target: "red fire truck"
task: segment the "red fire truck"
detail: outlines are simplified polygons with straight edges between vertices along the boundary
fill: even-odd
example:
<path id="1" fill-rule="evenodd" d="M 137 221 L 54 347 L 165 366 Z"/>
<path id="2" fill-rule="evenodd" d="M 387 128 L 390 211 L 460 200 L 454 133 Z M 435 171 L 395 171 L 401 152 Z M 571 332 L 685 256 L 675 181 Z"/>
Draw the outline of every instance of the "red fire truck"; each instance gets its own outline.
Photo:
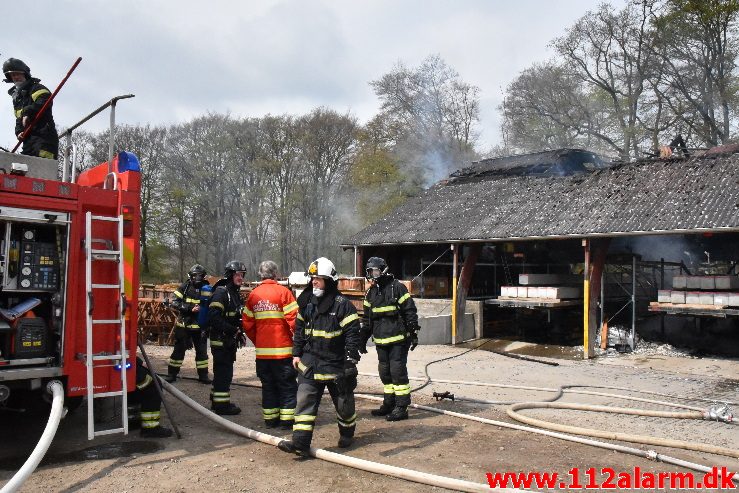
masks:
<path id="1" fill-rule="evenodd" d="M 109 160 L 77 175 L 73 159 L 57 161 L 0 152 L 0 309 L 0 406 L 7 402 L 14 392 L 43 389 L 46 382 L 55 379 L 63 383 L 68 401 L 79 401 L 86 396 L 88 400 L 88 437 L 119 432 L 128 433 L 127 394 L 135 389 L 140 218 L 140 169 L 138 159 L 132 154 L 122 151 Z M 106 397 L 121 406 L 121 426 L 103 430 L 95 430 L 94 401 Z"/>

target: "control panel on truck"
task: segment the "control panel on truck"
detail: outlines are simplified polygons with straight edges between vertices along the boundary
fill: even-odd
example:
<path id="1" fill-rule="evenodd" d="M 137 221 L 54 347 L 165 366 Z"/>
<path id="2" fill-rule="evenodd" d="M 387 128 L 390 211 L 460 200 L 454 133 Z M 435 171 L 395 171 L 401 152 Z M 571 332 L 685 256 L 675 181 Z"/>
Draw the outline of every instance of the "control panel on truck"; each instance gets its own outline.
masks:
<path id="1" fill-rule="evenodd" d="M 8 208 L 0 210 L 0 369 L 45 365 L 58 365 L 60 361 L 63 324 L 63 287 L 64 265 L 67 248 L 68 222 L 64 214 Z"/>

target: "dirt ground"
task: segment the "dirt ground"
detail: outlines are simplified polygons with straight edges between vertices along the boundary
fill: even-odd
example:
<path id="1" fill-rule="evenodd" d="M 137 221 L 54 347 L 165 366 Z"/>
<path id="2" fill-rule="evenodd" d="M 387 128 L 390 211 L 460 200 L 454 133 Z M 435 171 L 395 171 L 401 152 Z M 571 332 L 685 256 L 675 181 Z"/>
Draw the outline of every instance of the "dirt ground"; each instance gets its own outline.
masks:
<path id="1" fill-rule="evenodd" d="M 313 492 L 398 490 L 413 492 L 442 490 L 316 460 L 299 460 L 270 446 L 228 433 L 170 397 L 174 417 L 182 432 L 183 439 L 142 440 L 136 430 L 127 436 L 100 437 L 91 442 L 86 439 L 85 405 L 65 418 L 44 461 L 21 491 L 98 491 L 133 492 L 182 491 Z M 677 467 L 621 453 L 420 410 L 411 410 L 411 420 L 392 424 L 369 414 L 377 403 L 357 399 L 358 420 L 355 444 L 345 453 L 355 457 L 485 484 L 486 472 L 533 471 L 566 473 L 574 467 L 611 467 L 616 471 L 630 471 L 637 465 L 645 471 L 682 471 Z M 623 356 L 586 361 L 540 358 L 560 363 L 557 367 L 519 360 L 484 351 L 444 346 L 421 346 L 408 358 L 411 376 L 422 377 L 425 364 L 451 355 L 456 357 L 429 366 L 431 378 L 552 387 L 564 385 L 606 385 L 735 402 L 739 401 L 739 360 Z M 566 410 L 527 410 L 524 414 L 559 423 L 693 441 L 739 449 L 739 424 L 629 416 Z M 452 392 L 458 397 L 508 401 L 534 401 L 552 396 L 547 392 L 433 383 L 413 395 L 414 402 L 512 423 L 505 412 L 506 406 L 433 400 L 432 392 Z M 46 418 L 42 411 L 23 413 L 0 411 L 0 485 L 10 478 L 30 453 L 42 431 Z M 232 421 L 263 432 L 259 388 L 233 387 L 233 400 L 244 409 Z M 335 451 L 338 434 L 330 399 L 325 395 L 319 413 L 313 445 Z M 626 444 L 643 449 L 656 448 L 658 452 L 707 465 L 723 465 L 734 471 L 739 470 L 739 460 L 699 452 Z M 640 408 L 676 410 L 658 405 L 590 395 L 566 394 L 560 401 L 592 403 Z M 253 347 L 239 350 L 234 382 L 257 385 Z M 208 402 L 209 386 L 181 379 L 176 386 L 204 405 Z M 148 352 L 159 372 L 165 370 L 170 348 L 149 346 Z M 382 388 L 377 377 L 360 376 L 358 392 L 379 392 Z M 376 373 L 376 356 L 372 347 L 360 364 L 360 372 Z M 194 377 L 194 354 L 189 351 L 181 374 Z M 411 381 L 414 388 L 423 382 Z"/>

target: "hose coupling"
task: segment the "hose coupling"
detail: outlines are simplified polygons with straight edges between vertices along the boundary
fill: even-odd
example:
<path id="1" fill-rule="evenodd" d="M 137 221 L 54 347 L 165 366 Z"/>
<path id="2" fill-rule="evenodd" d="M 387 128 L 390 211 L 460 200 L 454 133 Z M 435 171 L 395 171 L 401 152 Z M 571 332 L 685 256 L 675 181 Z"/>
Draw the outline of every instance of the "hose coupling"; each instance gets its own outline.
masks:
<path id="1" fill-rule="evenodd" d="M 658 452 L 654 450 L 647 450 L 646 453 L 646 458 L 652 460 L 657 460 L 659 456 Z"/>
<path id="2" fill-rule="evenodd" d="M 731 423 L 734 418 L 733 414 L 731 410 L 727 404 L 716 404 L 711 406 L 708 410 L 704 412 L 704 419 L 710 420 L 721 421 L 727 423 Z"/>

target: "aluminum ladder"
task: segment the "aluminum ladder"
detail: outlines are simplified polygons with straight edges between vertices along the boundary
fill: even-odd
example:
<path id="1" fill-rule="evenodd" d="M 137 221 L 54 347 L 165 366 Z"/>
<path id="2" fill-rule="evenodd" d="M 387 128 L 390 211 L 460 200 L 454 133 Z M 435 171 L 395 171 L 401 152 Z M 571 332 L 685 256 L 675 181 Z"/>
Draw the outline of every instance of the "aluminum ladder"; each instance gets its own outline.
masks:
<path id="1" fill-rule="evenodd" d="M 126 348 L 125 303 L 123 251 L 123 216 L 98 216 L 86 211 L 84 248 L 85 252 L 86 311 L 86 352 L 85 356 L 87 391 L 88 436 L 89 441 L 98 436 L 119 433 L 128 434 L 127 370 L 126 372 L 128 354 Z M 101 430 L 95 430 L 94 409 L 94 399 L 106 397 L 121 397 L 121 427 Z M 105 290 L 119 290 L 120 316 L 116 319 L 94 319 L 94 293 Z M 95 392 L 94 377 L 94 368 L 120 365 L 121 391 Z M 116 354 L 93 354 L 93 339 L 99 330 L 110 330 L 109 326 L 117 326 L 120 334 L 120 346 Z M 105 284 L 93 283 L 92 278 L 93 267 L 100 262 L 117 262 L 117 284 Z M 115 223 L 117 227 L 116 244 L 108 240 L 93 239 L 92 234 L 92 225 L 96 222 L 104 222 Z M 93 248 L 96 243 L 106 244 L 104 249 Z M 97 362 L 107 362 L 108 364 L 96 365 Z"/>

